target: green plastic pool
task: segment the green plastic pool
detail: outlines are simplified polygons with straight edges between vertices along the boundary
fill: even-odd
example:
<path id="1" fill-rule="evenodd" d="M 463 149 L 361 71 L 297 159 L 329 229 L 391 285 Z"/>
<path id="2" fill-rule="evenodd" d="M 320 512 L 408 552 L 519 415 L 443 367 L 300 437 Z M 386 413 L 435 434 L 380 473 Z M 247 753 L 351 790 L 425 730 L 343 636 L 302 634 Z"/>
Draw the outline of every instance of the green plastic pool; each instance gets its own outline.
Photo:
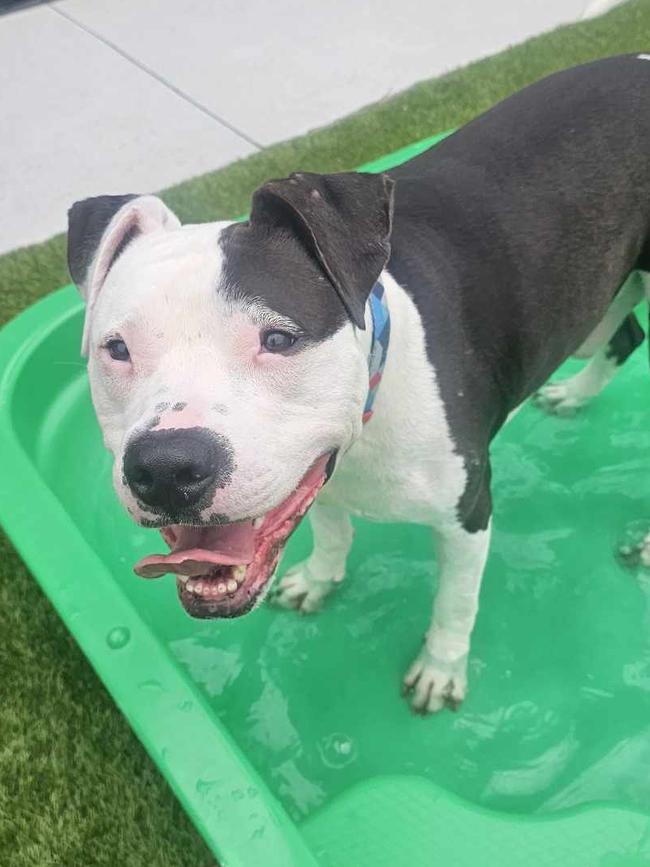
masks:
<path id="1" fill-rule="evenodd" d="M 619 542 L 650 524 L 650 376 L 644 348 L 593 405 L 572 419 L 555 419 L 526 406 L 502 434 L 494 447 L 495 532 L 471 654 L 469 697 L 459 711 L 425 719 L 412 716 L 399 694 L 399 678 L 416 649 L 428 619 L 434 566 L 430 535 L 424 527 L 359 525 L 346 580 L 320 616 L 305 617 L 265 607 L 236 622 L 191 621 L 178 606 L 173 577 L 150 583 L 132 575 L 131 564 L 157 546 L 157 533 L 135 527 L 116 503 L 79 353 L 82 309 L 75 290 L 67 286 L 26 311 L 0 333 L 0 519 L 15 544 L 224 867 L 520 867 L 650 867 L 650 573 L 620 565 L 614 554 Z M 292 541 L 284 567 L 307 552 L 310 533 L 305 523 Z M 372 165 L 378 170 L 397 163 L 430 143 L 425 142 Z"/>

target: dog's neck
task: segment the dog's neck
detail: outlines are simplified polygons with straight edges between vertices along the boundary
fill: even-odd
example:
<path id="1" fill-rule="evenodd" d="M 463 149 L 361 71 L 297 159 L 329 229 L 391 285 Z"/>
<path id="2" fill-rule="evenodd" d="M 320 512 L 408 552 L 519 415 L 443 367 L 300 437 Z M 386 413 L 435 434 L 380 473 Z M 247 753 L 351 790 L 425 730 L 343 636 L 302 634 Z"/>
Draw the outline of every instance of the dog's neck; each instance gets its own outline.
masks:
<path id="1" fill-rule="evenodd" d="M 378 280 L 371 291 L 367 304 L 368 312 L 366 319 L 371 323 L 371 340 L 368 355 L 369 387 L 361 421 L 365 424 L 372 418 L 375 397 L 381 381 L 386 361 L 390 338 L 391 322 L 386 293 L 382 281 Z"/>
<path id="2" fill-rule="evenodd" d="M 409 293 L 385 269 L 379 277 L 385 291 L 391 319 L 390 344 L 370 423 L 357 427 L 355 438 L 349 447 L 341 451 L 336 470 L 319 495 L 319 503 L 334 505 L 371 520 L 431 523 L 430 480 L 435 479 L 446 509 L 453 511 L 455 507 L 454 493 L 446 500 L 446 491 L 453 489 L 449 477 L 463 471 L 463 459 L 450 450 L 450 432 L 434 369 L 428 359 L 425 333 L 420 314 Z M 365 358 L 369 358 L 372 344 L 372 313 L 366 305 L 366 330 L 358 332 L 359 348 Z M 427 473 L 421 477 L 413 473 L 413 466 L 427 466 Z M 428 481 L 420 486 L 421 478 Z"/>

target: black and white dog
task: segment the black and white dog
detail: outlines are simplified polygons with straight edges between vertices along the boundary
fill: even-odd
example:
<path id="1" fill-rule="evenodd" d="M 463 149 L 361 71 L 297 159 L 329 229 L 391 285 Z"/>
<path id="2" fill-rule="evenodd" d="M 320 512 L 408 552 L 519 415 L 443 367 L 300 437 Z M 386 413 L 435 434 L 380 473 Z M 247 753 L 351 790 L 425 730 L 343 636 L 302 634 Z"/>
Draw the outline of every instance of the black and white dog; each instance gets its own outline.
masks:
<path id="1" fill-rule="evenodd" d="M 532 393 L 552 412 L 573 410 L 597 393 L 644 336 L 632 311 L 643 293 L 641 281 L 624 283 L 632 269 L 650 270 L 650 55 L 616 57 L 556 74 L 512 96 L 429 151 L 386 174 L 300 174 L 266 183 L 254 193 L 249 221 L 181 226 L 176 216 L 155 196 L 102 196 L 74 204 L 69 215 L 69 266 L 88 306 L 84 334 L 94 404 L 114 466 L 114 484 L 121 500 L 138 524 L 159 528 L 171 552 L 146 558 L 134 567 L 144 577 L 176 572 L 180 602 L 193 617 L 234 617 L 249 611 L 267 592 L 284 543 L 309 506 L 314 535 L 314 553 L 280 581 L 273 596 L 284 606 L 314 612 L 344 572 L 352 537 L 350 514 L 378 520 L 429 524 L 439 544 L 439 584 L 427 637 L 404 680 L 414 708 L 424 712 L 457 705 L 466 693 L 466 663 L 491 532 L 490 442 L 507 418 Z M 572 380 L 541 388 L 550 374 L 571 354 L 592 359 Z"/>

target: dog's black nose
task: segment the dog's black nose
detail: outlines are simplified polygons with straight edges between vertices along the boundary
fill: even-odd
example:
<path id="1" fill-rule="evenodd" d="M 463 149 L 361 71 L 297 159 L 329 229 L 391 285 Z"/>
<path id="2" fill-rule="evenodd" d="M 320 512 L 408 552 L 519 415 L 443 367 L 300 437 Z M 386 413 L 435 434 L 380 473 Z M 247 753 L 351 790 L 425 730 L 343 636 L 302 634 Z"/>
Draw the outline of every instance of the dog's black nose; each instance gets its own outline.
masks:
<path id="1" fill-rule="evenodd" d="M 124 476 L 133 493 L 142 504 L 168 517 L 181 516 L 189 511 L 207 507 L 216 487 L 223 487 L 229 482 L 234 466 L 231 448 L 226 438 L 204 428 L 172 429 L 146 433 L 131 441 L 126 449 L 123 464 Z"/>

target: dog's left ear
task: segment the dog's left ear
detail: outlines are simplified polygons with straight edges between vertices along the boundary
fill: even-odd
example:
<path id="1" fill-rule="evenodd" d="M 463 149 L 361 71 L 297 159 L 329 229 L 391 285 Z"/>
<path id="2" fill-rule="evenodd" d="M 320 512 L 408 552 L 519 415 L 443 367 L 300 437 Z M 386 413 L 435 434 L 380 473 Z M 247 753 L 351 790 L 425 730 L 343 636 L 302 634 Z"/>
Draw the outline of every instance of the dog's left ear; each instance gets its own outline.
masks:
<path id="1" fill-rule="evenodd" d="M 269 181 L 254 193 L 250 219 L 252 225 L 258 224 L 287 228 L 295 232 L 316 260 L 336 291 L 353 322 L 362 330 L 365 326 L 365 304 L 372 288 L 389 258 L 394 183 L 388 176 L 381 174 L 347 173 L 330 174 L 296 173 L 287 178 Z"/>
<path id="2" fill-rule="evenodd" d="M 67 251 L 69 271 L 86 304 L 86 313 L 82 343 L 82 354 L 87 355 L 91 319 L 96 302 L 109 271 L 126 246 L 138 236 L 155 231 L 168 231 L 180 227 L 180 221 L 158 197 L 151 195 L 126 194 L 97 196 L 73 203 L 68 213 Z"/>

